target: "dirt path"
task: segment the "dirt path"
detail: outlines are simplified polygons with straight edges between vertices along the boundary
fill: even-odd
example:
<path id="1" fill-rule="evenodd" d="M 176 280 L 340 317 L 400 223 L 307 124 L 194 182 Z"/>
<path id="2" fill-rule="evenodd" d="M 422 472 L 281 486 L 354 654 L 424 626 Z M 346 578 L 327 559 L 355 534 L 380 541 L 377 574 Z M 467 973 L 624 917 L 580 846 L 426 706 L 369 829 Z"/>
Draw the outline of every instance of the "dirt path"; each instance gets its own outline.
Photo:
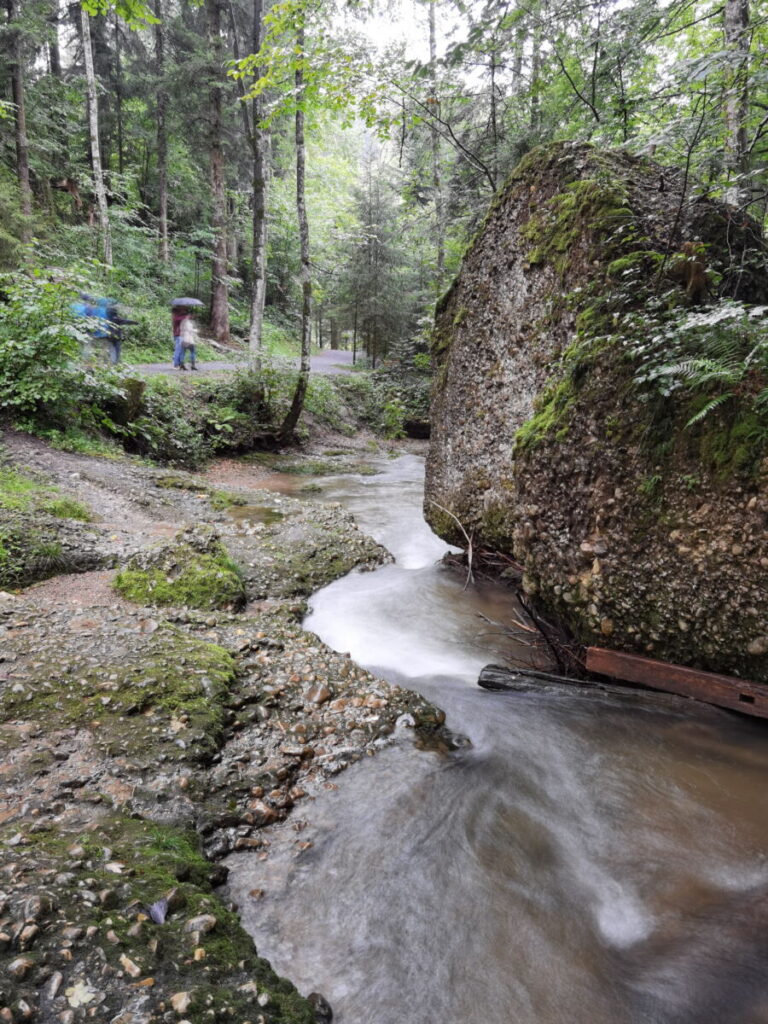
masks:
<path id="1" fill-rule="evenodd" d="M 310 358 L 310 372 L 330 375 L 344 375 L 352 372 L 352 352 L 344 350 L 321 350 Z M 246 367 L 246 359 L 242 359 L 235 361 L 218 360 L 206 362 L 198 362 L 196 372 L 207 375 L 230 372 Z M 176 375 L 181 372 L 172 366 L 169 359 L 169 363 L 129 364 L 131 371 L 148 376 L 160 374 Z M 286 365 L 298 368 L 300 360 L 296 359 L 284 360 Z"/>

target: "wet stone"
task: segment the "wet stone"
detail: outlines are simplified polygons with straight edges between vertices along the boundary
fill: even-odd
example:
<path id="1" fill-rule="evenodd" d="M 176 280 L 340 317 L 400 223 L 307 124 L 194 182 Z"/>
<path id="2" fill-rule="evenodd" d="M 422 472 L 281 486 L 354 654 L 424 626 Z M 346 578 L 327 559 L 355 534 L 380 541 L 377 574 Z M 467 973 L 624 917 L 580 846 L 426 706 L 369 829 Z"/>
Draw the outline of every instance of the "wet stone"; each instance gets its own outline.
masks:
<path id="1" fill-rule="evenodd" d="M 185 923 L 183 930 L 186 933 L 198 933 L 205 934 L 213 930 L 217 924 L 217 920 L 213 915 L 207 914 L 203 914 L 192 918 Z"/>
<path id="2" fill-rule="evenodd" d="M 25 977 L 30 970 L 35 966 L 36 961 L 31 956 L 19 956 L 10 962 L 6 968 L 6 972 L 13 977 L 17 979 L 21 979 Z"/>

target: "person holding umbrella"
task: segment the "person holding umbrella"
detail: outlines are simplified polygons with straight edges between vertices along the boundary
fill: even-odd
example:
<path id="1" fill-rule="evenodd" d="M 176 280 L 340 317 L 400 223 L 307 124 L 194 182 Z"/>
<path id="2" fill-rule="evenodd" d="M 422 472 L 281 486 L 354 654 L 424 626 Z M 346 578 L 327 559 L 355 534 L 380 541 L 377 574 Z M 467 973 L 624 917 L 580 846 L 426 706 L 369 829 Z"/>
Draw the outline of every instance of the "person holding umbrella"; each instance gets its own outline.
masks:
<path id="1" fill-rule="evenodd" d="M 199 299 L 185 297 L 172 299 L 171 303 L 174 346 L 173 366 L 182 371 L 186 369 L 185 362 L 186 353 L 190 352 L 191 360 L 190 370 L 196 370 L 196 333 L 191 313 L 192 308 L 204 305 Z"/>

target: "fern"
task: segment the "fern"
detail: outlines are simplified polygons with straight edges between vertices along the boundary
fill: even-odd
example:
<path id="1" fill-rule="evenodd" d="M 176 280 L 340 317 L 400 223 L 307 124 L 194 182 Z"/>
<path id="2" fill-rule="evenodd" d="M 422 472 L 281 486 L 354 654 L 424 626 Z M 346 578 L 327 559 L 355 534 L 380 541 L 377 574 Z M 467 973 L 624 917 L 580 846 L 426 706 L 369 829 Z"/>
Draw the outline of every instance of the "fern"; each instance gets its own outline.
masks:
<path id="1" fill-rule="evenodd" d="M 734 397 L 732 393 L 728 392 L 716 397 L 709 402 L 698 412 L 686 422 L 685 427 L 689 428 L 698 422 L 702 421 L 714 409 L 728 401 Z"/>
<path id="2" fill-rule="evenodd" d="M 736 418 L 750 413 L 760 421 L 768 418 L 768 339 L 765 328 L 766 307 L 749 307 L 729 300 L 704 311 L 673 311 L 650 316 L 641 315 L 626 323 L 630 331 L 629 346 L 637 360 L 635 386 L 666 399 L 674 393 L 683 394 L 702 407 L 685 422 L 686 429 L 700 423 L 731 400 L 738 398 Z M 755 382 L 762 389 L 755 395 Z M 768 421 L 764 431 L 768 437 Z"/>

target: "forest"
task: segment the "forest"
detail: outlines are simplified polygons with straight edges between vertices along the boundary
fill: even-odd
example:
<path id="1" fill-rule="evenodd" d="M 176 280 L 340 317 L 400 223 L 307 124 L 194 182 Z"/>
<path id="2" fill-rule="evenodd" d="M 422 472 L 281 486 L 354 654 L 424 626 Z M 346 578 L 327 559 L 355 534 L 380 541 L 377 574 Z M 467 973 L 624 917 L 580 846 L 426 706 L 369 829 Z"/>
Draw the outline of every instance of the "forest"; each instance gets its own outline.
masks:
<path id="1" fill-rule="evenodd" d="M 765 9 L 760 3 L 638 0 L 578 2 L 428 2 L 399 7 L 314 0 L 204 0 L 127 0 L 64 4 L 59 0 L 6 0 L 2 48 L 2 178 L 0 182 L 0 261 L 6 274 L 0 318 L 0 341 L 15 333 L 17 353 L 0 346 L 3 389 L 20 389 L 19 363 L 49 365 L 72 351 L 74 327 L 61 312 L 76 289 L 114 295 L 139 323 L 129 332 L 128 362 L 166 357 L 169 346 L 168 296 L 194 294 L 206 302 L 212 341 L 246 347 L 257 365 L 263 352 L 309 350 L 309 345 L 355 348 L 373 367 L 385 360 L 426 368 L 432 308 L 455 274 L 463 251 L 511 169 L 535 146 L 553 140 L 584 140 L 601 147 L 621 146 L 684 170 L 689 194 L 720 197 L 761 222 L 766 213 L 768 125 Z M 23 396 L 5 393 L 5 407 L 24 410 Z"/>

